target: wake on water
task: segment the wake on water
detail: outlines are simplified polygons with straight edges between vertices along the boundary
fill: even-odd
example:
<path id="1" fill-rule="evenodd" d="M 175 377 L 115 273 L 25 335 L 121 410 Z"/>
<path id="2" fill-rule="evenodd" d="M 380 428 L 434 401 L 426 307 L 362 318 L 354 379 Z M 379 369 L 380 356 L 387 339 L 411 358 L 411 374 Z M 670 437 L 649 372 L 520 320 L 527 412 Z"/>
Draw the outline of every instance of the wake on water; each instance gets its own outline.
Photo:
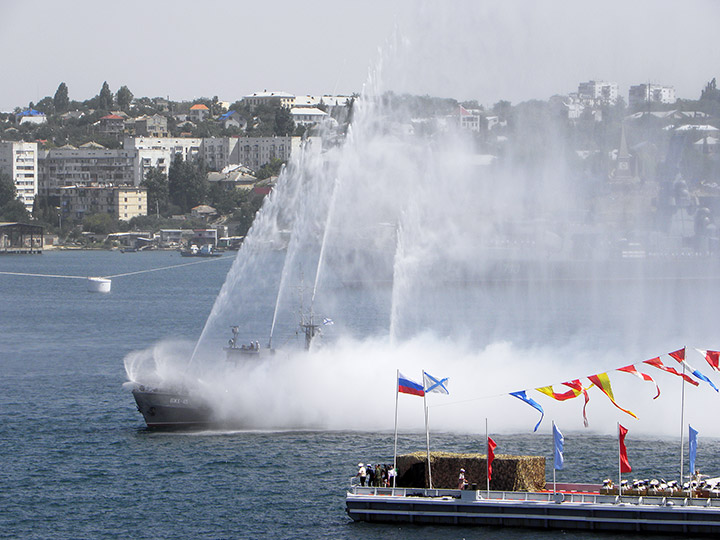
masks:
<path id="1" fill-rule="evenodd" d="M 280 175 L 275 189 L 267 198 L 235 260 L 197 343 L 161 341 L 148 350 L 133 352 L 124 359 L 129 381 L 150 385 L 185 386 L 211 398 L 221 417 L 239 420 L 250 428 L 392 429 L 397 371 L 421 381 L 421 370 L 449 379 L 451 395 L 428 397 L 433 426 L 441 430 L 482 432 L 486 416 L 495 430 L 524 431 L 533 428 L 539 414 L 507 393 L 566 381 L 642 361 L 684 346 L 683 339 L 712 339 L 712 329 L 701 324 L 718 294 L 697 294 L 695 314 L 674 309 L 687 290 L 641 282 L 629 285 L 592 280 L 556 280 L 548 263 L 567 256 L 564 235 L 572 225 L 562 221 L 575 211 L 572 183 L 559 160 L 548 159 L 531 179 L 511 162 L 493 166 L 475 151 L 472 139 L 443 118 L 420 122 L 385 96 L 381 66 L 372 72 L 360 98 L 355 101 L 353 122 L 343 144 L 329 144 L 329 139 L 309 139 Z M 653 372 L 664 393 L 653 402 L 654 390 L 624 374 L 611 377 L 617 401 L 640 416 L 636 431 L 674 434 L 679 423 L 679 378 Z M 229 369 L 222 352 L 232 326 L 239 326 L 240 342 L 260 340 L 264 346 L 272 329 L 274 355 Z M 333 318 L 318 346 L 306 353 L 295 336 L 300 312 L 312 309 L 317 319 Z M 623 415 L 597 391 L 588 406 L 591 430 L 610 433 Z M 688 391 L 688 420 L 707 435 L 718 429 L 701 413 L 717 396 L 705 387 Z M 546 414 L 568 429 L 582 429 L 582 398 L 564 404 L 543 400 Z M 420 429 L 424 418 L 417 400 L 403 396 L 399 403 L 401 428 Z M 494 273 L 513 268 L 517 261 L 532 261 L 533 280 L 494 281 Z M 412 40 L 402 39 L 383 59 L 412 54 Z M 510 224 L 525 231 L 523 242 L 512 242 L 504 232 Z M 699 365 L 702 359 L 688 355 L 690 362 Z M 687 344 L 713 347 L 705 342 Z"/>

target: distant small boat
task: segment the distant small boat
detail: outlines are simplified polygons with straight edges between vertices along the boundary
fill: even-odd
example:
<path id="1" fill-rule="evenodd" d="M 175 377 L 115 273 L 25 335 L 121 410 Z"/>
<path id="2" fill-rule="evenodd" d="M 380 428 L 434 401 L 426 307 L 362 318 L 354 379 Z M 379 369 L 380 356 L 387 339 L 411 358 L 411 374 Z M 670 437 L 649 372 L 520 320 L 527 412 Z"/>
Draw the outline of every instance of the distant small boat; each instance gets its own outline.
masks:
<path id="1" fill-rule="evenodd" d="M 192 244 L 189 249 L 180 251 L 182 257 L 218 257 L 222 256 L 222 252 L 217 250 L 213 248 L 212 244 L 206 244 L 199 248 L 196 244 Z"/>

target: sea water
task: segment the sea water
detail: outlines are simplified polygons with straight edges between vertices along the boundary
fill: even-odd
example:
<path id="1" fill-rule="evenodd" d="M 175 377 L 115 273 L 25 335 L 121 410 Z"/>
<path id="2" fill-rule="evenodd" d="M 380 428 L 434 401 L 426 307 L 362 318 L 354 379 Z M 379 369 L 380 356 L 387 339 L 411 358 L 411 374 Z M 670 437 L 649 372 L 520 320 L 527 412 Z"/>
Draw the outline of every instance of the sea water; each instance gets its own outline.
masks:
<path id="1" fill-rule="evenodd" d="M 368 428 L 361 418 L 349 419 L 344 429 L 263 430 L 183 433 L 148 432 L 124 383 L 127 377 L 122 363 L 127 354 L 165 340 L 196 341 L 226 276 L 230 260 L 217 261 L 115 278 L 110 294 L 88 293 L 83 280 L 0 275 L 0 294 L 0 538 L 328 538 L 367 539 L 554 538 L 563 533 L 492 528 L 467 528 L 353 523 L 344 512 L 344 494 L 359 462 L 388 463 L 393 459 L 392 407 L 387 410 L 388 421 Z M 75 251 L 0 258 L 0 272 L 105 276 L 187 263 L 175 252 L 134 253 Z M 591 431 L 566 431 L 565 470 L 558 472 L 558 481 L 598 482 L 617 475 L 617 439 Z M 627 439 L 634 477 L 676 479 L 680 473 L 679 437 L 631 436 Z M 548 458 L 548 475 L 551 479 L 552 442 L 548 434 L 531 433 L 535 418 L 527 418 L 527 430 L 494 434 L 499 453 L 543 455 Z M 484 452 L 483 418 L 466 430 L 447 432 L 442 425 L 434 426 L 431 436 L 432 449 L 463 452 Z M 698 459 L 703 471 L 720 473 L 720 440 L 701 436 Z M 424 449 L 425 433 L 402 428 L 398 444 L 399 454 Z M 347 394 L 374 396 L 372 376 L 344 382 Z M 626 538 L 621 536 L 572 533 L 579 538 Z M 505 416 L 498 410 L 493 421 L 498 429 Z M 405 403 L 419 404 L 420 399 L 403 395 Z M 392 395 L 393 380 L 384 385 Z"/>

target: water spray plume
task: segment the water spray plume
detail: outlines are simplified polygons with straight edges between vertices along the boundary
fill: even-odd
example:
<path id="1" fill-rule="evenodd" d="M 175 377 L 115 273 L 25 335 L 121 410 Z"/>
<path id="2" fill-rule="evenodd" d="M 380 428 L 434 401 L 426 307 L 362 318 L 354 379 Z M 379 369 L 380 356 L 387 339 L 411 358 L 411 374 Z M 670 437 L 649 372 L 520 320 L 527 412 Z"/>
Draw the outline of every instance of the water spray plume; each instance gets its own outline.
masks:
<path id="1" fill-rule="evenodd" d="M 126 365 L 130 379 L 138 382 L 138 365 L 155 362 L 154 379 L 172 379 L 168 357 L 183 359 L 171 364 L 191 367 L 184 380 L 197 377 L 196 387 L 211 397 L 221 416 L 260 428 L 391 429 L 396 368 L 409 376 L 424 369 L 450 379 L 452 399 L 467 403 L 433 409 L 434 424 L 443 429 L 482 431 L 477 419 L 503 411 L 503 429 L 533 429 L 522 403 L 507 396 L 472 402 L 476 398 L 538 387 L 611 368 L 642 360 L 693 339 L 708 344 L 716 337 L 713 319 L 719 283 L 707 279 L 700 291 L 695 280 L 656 274 L 659 269 L 577 255 L 577 241 L 587 230 L 579 180 L 565 164 L 566 141 L 553 138 L 553 119 L 547 116 L 540 127 L 518 106 L 514 140 L 484 145 L 480 153 L 477 138 L 457 128 L 449 115 L 423 115 L 432 100 L 388 93 L 381 67 L 400 66 L 413 55 L 412 40 L 397 37 L 369 76 L 362 95 L 354 102 L 353 121 L 343 141 L 309 137 L 292 157 L 254 221 L 191 353 L 165 344 L 127 356 Z M 223 349 L 232 326 L 237 326 L 241 342 L 271 342 L 277 353 L 264 360 L 229 367 Z M 297 330 L 299 305 L 336 322 L 310 354 L 304 351 Z M 596 398 L 597 430 L 611 432 L 616 412 Z M 558 408 L 556 418 L 582 426 L 580 412 Z M 435 66 L 423 65 L 423 73 L 403 72 L 404 78 L 422 80 Z M 405 410 L 409 427 L 421 428 L 422 418 Z M 525 134 L 545 132 L 541 146 L 533 146 Z M 643 418 L 643 406 L 632 399 L 623 401 Z M 651 405 L 672 415 L 672 403 Z M 297 289 L 306 275 L 312 278 L 307 291 Z M 611 237 L 617 231 L 594 228 L 595 233 Z M 651 420 L 649 430 L 663 428 Z M 617 392 L 631 387 L 619 382 Z"/>

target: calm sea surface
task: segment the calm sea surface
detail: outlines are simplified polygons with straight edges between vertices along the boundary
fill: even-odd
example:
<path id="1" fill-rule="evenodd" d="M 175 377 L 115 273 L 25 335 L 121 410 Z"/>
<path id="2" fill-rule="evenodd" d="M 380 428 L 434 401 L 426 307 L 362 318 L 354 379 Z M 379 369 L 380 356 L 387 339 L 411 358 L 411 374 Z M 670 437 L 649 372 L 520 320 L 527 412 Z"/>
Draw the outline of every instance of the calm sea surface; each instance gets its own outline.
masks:
<path id="1" fill-rule="evenodd" d="M 211 262 L 113 279 L 111 294 L 88 294 L 84 280 L 0 275 L 0 538 L 194 538 L 485 539 L 558 538 L 567 534 L 491 528 L 424 527 L 356 524 L 345 517 L 344 491 L 359 462 L 392 462 L 393 433 L 348 432 L 245 432 L 159 433 L 147 431 L 130 393 L 121 387 L 126 378 L 122 360 L 129 351 L 146 348 L 162 338 L 197 339 L 231 263 L 215 259 Z M 0 271 L 84 276 L 117 274 L 186 263 L 175 251 L 122 254 L 115 252 L 47 252 L 40 256 L 9 256 L 0 258 Z M 562 481 L 599 480 L 614 473 L 616 447 L 614 438 L 598 436 L 566 437 L 566 460 L 573 462 L 572 470 L 563 471 Z M 634 439 L 634 466 L 638 477 L 677 477 L 678 445 L 674 440 Z M 525 434 L 496 436 L 503 453 L 551 454 L 551 441 Z M 470 435 L 433 433 L 433 446 L 452 451 L 477 451 L 483 442 Z M 706 470 L 720 471 L 720 442 L 703 438 L 702 455 Z M 399 443 L 402 448 L 422 448 L 423 434 L 403 434 Z M 620 536 L 569 533 L 574 538 L 625 538 Z"/>

